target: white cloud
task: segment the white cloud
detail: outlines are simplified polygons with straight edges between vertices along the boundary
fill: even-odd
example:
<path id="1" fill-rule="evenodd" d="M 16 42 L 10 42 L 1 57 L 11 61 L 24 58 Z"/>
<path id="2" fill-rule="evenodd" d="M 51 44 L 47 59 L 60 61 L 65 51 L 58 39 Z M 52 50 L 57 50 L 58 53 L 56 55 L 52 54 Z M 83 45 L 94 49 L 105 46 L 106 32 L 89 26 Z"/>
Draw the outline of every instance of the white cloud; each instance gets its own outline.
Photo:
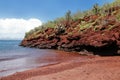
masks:
<path id="1" fill-rule="evenodd" d="M 0 39 L 20 39 L 24 38 L 25 32 L 27 32 L 32 29 L 38 26 L 42 25 L 42 23 L 39 19 L 33 18 L 27 20 L 25 19 L 21 19 L 11 18 L 7 18 L 5 19 L 0 19 Z"/>

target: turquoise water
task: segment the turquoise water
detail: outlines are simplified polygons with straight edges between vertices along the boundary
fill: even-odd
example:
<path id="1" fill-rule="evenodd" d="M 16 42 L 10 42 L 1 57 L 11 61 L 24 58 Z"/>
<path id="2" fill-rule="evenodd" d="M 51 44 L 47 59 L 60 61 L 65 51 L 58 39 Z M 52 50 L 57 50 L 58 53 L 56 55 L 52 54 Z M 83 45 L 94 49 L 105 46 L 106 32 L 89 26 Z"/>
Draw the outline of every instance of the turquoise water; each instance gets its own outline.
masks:
<path id="1" fill-rule="evenodd" d="M 27 48 L 19 46 L 19 45 L 21 41 L 19 40 L 0 40 L 0 76 L 6 76 L 14 73 L 17 72 L 23 71 L 28 69 L 35 68 L 37 67 L 46 65 L 56 63 L 56 61 L 55 57 L 57 56 L 56 52 L 55 52 L 51 50 L 36 49 L 32 48 Z M 44 57 L 47 57 L 51 59 L 55 58 L 53 59 L 55 60 L 49 61 L 48 59 L 44 59 Z"/>

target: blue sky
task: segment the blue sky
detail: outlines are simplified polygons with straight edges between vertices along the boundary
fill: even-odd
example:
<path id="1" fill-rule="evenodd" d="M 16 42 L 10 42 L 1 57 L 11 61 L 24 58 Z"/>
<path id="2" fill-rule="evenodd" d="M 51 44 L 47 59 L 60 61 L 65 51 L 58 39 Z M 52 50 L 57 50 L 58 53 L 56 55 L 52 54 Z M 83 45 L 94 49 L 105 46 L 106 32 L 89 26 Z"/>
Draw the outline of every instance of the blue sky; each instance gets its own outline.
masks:
<path id="1" fill-rule="evenodd" d="M 44 22 L 47 22 L 49 20 L 54 20 L 56 18 L 64 16 L 67 11 L 70 10 L 71 10 L 72 13 L 74 13 L 78 11 L 82 11 L 90 9 L 95 3 L 99 3 L 99 5 L 103 5 L 103 4 L 108 2 L 112 2 L 114 0 L 0 0 L 0 39 L 23 39 L 25 34 L 25 32 L 27 32 L 32 29 L 40 25 Z"/>
<path id="2" fill-rule="evenodd" d="M 90 9 L 91 8 L 93 4 L 98 3 L 101 5 L 108 2 L 112 2 L 114 0 L 0 0 L 0 18 L 27 18 L 25 19 L 32 18 L 39 18 L 41 21 L 46 22 L 46 21 L 55 19 L 57 17 L 62 16 L 67 12 L 65 11 L 71 10 L 72 12 L 73 13 L 79 10 L 83 11 L 84 10 Z"/>

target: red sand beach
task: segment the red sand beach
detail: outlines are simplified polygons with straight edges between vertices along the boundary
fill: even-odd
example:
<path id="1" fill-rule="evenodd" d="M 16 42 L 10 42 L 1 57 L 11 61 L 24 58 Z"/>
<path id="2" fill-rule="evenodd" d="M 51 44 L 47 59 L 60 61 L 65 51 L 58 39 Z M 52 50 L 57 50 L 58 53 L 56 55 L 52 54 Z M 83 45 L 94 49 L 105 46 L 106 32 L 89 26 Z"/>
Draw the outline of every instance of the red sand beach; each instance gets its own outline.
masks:
<path id="1" fill-rule="evenodd" d="M 120 57 L 118 56 L 107 57 L 91 56 L 81 56 L 71 55 L 73 56 L 67 55 L 69 56 L 59 58 L 59 55 L 58 58 L 62 60 L 64 60 L 60 62 L 55 64 L 50 65 L 37 68 L 21 72 L 19 72 L 15 73 L 15 74 L 0 78 L 0 80 L 119 80 L 120 78 Z"/>

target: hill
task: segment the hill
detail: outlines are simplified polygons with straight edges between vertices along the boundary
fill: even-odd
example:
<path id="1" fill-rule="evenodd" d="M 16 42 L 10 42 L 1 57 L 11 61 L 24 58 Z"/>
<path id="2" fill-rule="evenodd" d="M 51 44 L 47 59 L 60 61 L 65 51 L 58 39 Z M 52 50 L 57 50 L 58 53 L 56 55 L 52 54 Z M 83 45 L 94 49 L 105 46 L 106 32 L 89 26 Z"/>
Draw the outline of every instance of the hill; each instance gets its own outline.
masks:
<path id="1" fill-rule="evenodd" d="M 120 0 L 116 0 L 115 2 L 108 4 L 103 5 L 102 7 L 97 4 L 95 4 L 91 10 L 86 11 L 82 12 L 78 12 L 74 14 L 71 14 L 71 11 L 68 11 L 64 17 L 58 18 L 56 20 L 47 22 L 41 26 L 34 29 L 29 32 L 27 32 L 25 37 L 23 41 L 21 42 L 21 46 L 27 47 L 31 47 L 49 49 L 56 49 L 68 51 L 77 51 L 81 54 L 85 54 L 80 52 L 81 51 L 82 51 L 88 54 L 93 54 L 106 55 L 117 55 L 120 53 L 119 48 L 120 50 L 120 4 Z"/>

